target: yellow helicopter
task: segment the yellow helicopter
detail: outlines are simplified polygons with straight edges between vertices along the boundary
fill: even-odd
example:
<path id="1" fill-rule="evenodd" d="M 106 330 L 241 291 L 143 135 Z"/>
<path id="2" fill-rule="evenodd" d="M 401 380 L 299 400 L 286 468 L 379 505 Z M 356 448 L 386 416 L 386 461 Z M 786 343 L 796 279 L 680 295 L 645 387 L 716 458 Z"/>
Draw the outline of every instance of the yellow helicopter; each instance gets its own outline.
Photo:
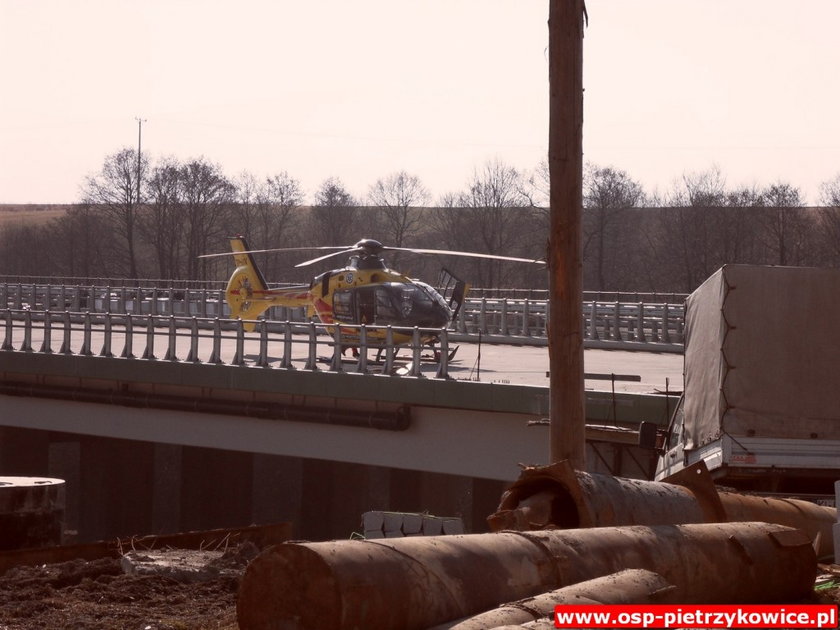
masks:
<path id="1" fill-rule="evenodd" d="M 385 246 L 375 239 L 363 239 L 350 246 L 301 247 L 251 250 L 243 236 L 230 237 L 231 252 L 204 255 L 203 258 L 228 255 L 233 256 L 236 267 L 228 282 L 225 295 L 231 318 L 243 319 L 245 330 L 253 331 L 257 318 L 272 306 L 307 307 L 309 317 L 316 315 L 334 336 L 338 327 L 343 347 L 359 342 L 359 326 L 366 325 L 367 341 L 377 343 L 385 340 L 387 327 L 391 327 L 392 342 L 397 346 L 412 342 L 414 327 L 422 329 L 421 342 L 432 347 L 440 335 L 434 331 L 445 327 L 456 318 L 469 286 L 444 269 L 441 275 L 441 290 L 388 268 L 381 254 L 386 251 L 401 251 L 422 254 L 453 255 L 540 264 L 546 264 L 539 260 L 457 251 L 395 247 Z M 346 267 L 323 272 L 306 285 L 270 289 L 252 254 L 281 251 L 334 250 L 329 253 L 295 265 L 300 268 L 337 256 L 350 255 Z"/>

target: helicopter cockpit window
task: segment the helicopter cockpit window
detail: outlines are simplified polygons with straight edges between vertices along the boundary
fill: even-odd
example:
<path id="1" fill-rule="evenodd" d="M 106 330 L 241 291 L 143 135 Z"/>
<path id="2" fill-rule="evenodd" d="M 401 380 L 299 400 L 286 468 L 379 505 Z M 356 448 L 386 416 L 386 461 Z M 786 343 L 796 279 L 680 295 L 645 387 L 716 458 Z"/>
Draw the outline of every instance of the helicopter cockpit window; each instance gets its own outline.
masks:
<path id="1" fill-rule="evenodd" d="M 335 292 L 333 298 L 333 306 L 334 316 L 339 319 L 352 321 L 354 317 L 353 302 L 353 294 L 351 290 L 341 290 Z"/>
<path id="2" fill-rule="evenodd" d="M 401 310 L 404 316 L 409 316 L 416 307 L 425 312 L 432 303 L 432 298 L 426 291 L 419 287 L 412 285 L 403 285 L 402 290 Z"/>
<path id="3" fill-rule="evenodd" d="M 415 281 L 416 286 L 420 288 L 425 297 L 430 302 L 436 302 L 440 305 L 448 309 L 446 301 L 442 296 L 429 285 L 420 281 Z"/>
<path id="4" fill-rule="evenodd" d="M 388 320 L 392 321 L 398 318 L 400 314 L 395 299 L 396 291 L 399 291 L 399 286 L 387 285 L 383 285 L 376 288 L 376 318 L 377 322 Z"/>

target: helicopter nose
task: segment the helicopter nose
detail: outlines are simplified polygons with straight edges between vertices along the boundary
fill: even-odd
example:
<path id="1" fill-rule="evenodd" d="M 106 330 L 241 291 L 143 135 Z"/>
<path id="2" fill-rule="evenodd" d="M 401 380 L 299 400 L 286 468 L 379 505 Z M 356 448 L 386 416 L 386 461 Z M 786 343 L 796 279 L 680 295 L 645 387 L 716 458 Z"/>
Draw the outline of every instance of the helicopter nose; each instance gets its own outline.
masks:
<path id="1" fill-rule="evenodd" d="M 434 320 L 430 327 L 437 328 L 443 328 L 448 326 L 451 318 L 451 313 L 448 308 L 436 305 L 432 318 Z"/>

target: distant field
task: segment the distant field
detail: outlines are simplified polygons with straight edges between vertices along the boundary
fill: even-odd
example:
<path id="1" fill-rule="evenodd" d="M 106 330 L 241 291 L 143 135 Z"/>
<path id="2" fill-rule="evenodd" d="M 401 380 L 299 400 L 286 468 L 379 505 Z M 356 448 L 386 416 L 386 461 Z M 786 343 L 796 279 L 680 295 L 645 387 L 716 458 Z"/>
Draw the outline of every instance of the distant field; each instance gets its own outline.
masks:
<path id="1" fill-rule="evenodd" d="M 67 205 L 23 204 L 0 204 L 0 228 L 8 225 L 25 224 L 42 224 L 53 218 L 61 217 L 73 206 Z"/>

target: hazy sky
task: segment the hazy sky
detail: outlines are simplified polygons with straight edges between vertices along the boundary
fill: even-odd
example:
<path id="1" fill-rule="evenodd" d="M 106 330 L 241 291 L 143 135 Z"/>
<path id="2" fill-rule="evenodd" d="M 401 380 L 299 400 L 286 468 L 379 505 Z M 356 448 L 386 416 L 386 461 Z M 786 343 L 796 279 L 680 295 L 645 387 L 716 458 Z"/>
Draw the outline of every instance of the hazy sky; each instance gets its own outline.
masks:
<path id="1" fill-rule="evenodd" d="M 474 170 L 494 158 L 524 170 L 534 168 L 546 155 L 548 115 L 547 0 L 143 0 L 0 0 L 0 203 L 67 203 L 77 201 L 84 177 L 99 170 L 106 155 L 137 144 L 137 117 L 143 118 L 143 150 L 152 157 L 205 158 L 220 165 L 230 178 L 246 170 L 260 177 L 286 171 L 300 181 L 309 196 L 326 177 L 339 177 L 351 193 L 362 197 L 377 178 L 402 169 L 420 177 L 435 196 L 464 189 Z M 584 159 L 624 169 L 649 191 L 667 189 L 684 173 L 719 166 L 730 185 L 765 185 L 782 179 L 802 189 L 810 203 L 817 203 L 818 184 L 840 174 L 840 0 L 587 0 L 589 19 L 584 48 Z"/>

